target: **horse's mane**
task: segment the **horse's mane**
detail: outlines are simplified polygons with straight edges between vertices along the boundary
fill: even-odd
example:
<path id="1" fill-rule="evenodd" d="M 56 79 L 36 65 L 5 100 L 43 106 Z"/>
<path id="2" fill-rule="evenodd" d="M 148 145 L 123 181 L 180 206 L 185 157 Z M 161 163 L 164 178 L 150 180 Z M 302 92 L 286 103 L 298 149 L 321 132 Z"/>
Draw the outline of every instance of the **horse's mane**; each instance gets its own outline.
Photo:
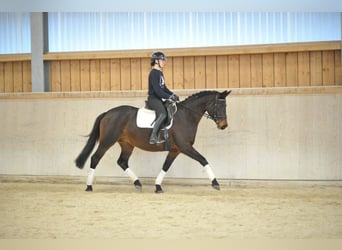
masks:
<path id="1" fill-rule="evenodd" d="M 215 95 L 219 92 L 215 91 L 211 91 L 207 90 L 205 91 L 201 91 L 197 93 L 192 94 L 192 95 L 187 97 L 186 99 L 181 102 L 182 103 L 186 103 L 194 99 L 200 98 L 207 95 Z"/>

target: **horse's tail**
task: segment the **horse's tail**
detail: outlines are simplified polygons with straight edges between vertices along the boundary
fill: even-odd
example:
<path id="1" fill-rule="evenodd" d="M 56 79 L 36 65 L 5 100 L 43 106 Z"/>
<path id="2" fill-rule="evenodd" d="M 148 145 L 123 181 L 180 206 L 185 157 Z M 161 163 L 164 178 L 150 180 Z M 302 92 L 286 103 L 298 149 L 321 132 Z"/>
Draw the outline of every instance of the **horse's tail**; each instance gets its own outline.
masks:
<path id="1" fill-rule="evenodd" d="M 95 145 L 98 140 L 99 136 L 99 130 L 100 123 L 102 119 L 106 114 L 106 112 L 98 116 L 96 119 L 91 132 L 89 135 L 88 141 L 87 142 L 83 149 L 76 159 L 75 162 L 76 166 L 82 170 L 86 161 L 93 149 Z"/>

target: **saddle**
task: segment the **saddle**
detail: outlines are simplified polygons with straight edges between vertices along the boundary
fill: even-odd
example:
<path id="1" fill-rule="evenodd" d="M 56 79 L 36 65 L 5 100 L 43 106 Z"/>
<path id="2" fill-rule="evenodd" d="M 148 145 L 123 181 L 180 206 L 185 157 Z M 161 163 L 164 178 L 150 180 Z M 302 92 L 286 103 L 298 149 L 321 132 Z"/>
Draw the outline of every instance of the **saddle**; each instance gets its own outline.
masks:
<path id="1" fill-rule="evenodd" d="M 138 127 L 141 128 L 153 128 L 155 120 L 156 120 L 156 114 L 154 110 L 149 109 L 145 107 L 141 108 L 138 109 L 138 110 L 136 122 Z M 168 124 L 166 126 L 165 123 L 162 129 L 167 129 L 171 128 L 173 123 L 173 119 L 170 120 L 170 122 L 168 122 L 169 120 L 169 118 L 168 118 L 166 123 Z"/>
<path id="2" fill-rule="evenodd" d="M 168 150 L 169 146 L 169 137 L 168 130 L 172 127 L 173 123 L 173 117 L 177 110 L 177 106 L 175 102 L 167 101 L 165 101 L 164 104 L 166 108 L 167 112 L 167 117 L 166 121 L 160 130 L 159 135 L 158 135 L 160 143 L 165 142 L 165 149 Z M 156 114 L 154 110 L 150 109 L 146 101 L 145 106 L 146 107 L 140 108 L 138 109 L 136 123 L 137 123 L 137 127 L 142 128 L 153 128 L 155 120 L 156 120 Z"/>

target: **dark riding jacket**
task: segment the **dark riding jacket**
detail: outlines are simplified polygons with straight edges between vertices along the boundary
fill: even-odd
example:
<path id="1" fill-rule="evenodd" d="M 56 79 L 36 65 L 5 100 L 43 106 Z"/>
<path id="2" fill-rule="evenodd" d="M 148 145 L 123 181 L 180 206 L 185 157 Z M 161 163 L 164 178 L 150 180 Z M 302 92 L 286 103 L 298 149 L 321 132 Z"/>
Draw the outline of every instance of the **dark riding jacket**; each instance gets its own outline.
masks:
<path id="1" fill-rule="evenodd" d="M 161 71 L 156 69 L 152 69 L 149 75 L 149 88 L 148 95 L 150 96 L 154 96 L 160 99 L 169 99 L 173 94 L 173 92 L 172 92 L 166 87 L 163 72 Z"/>

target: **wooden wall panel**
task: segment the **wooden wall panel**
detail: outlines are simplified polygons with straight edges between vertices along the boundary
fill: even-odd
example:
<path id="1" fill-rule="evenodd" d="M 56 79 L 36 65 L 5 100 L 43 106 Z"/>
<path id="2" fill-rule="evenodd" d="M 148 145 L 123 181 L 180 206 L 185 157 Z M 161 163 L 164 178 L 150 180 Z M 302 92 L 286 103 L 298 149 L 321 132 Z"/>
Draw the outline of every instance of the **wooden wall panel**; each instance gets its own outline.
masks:
<path id="1" fill-rule="evenodd" d="M 173 66 L 172 70 L 173 78 L 173 84 L 172 88 L 175 89 L 184 89 L 184 64 L 183 57 L 174 57 L 173 60 Z M 170 86 L 167 83 L 168 87 Z M 168 65 L 165 66 L 168 67 Z"/>
<path id="2" fill-rule="evenodd" d="M 105 60 L 100 60 L 100 88 L 102 91 L 106 91 L 110 90 L 110 85 L 111 79 L 110 81 L 111 76 L 110 65 L 110 60 L 108 59 L 103 59 Z"/>
<path id="3" fill-rule="evenodd" d="M 240 55 L 240 63 L 239 68 L 240 74 L 239 78 L 240 82 L 240 87 L 243 88 L 247 88 L 251 87 L 251 56 L 249 55 Z"/>
<path id="4" fill-rule="evenodd" d="M 111 89 L 109 90 L 120 90 L 121 88 L 121 72 L 120 67 L 121 69 L 120 59 L 113 59 L 112 58 L 110 67 L 111 73 L 111 81 L 110 85 Z"/>
<path id="5" fill-rule="evenodd" d="M 5 78 L 4 67 L 5 63 L 1 62 L 0 63 L 0 93 L 4 93 L 5 91 Z"/>
<path id="6" fill-rule="evenodd" d="M 298 52 L 237 55 L 197 56 L 190 57 L 186 56 L 169 57 L 164 73 L 168 87 L 172 89 L 193 89 L 238 88 L 279 87 L 336 85 L 341 78 L 340 73 L 339 51 L 315 51 L 313 52 Z M 148 89 L 148 76 L 150 69 L 148 58 L 125 58 L 121 59 L 70 60 L 51 62 L 51 81 L 53 86 L 52 91 L 83 91 L 144 90 Z"/>
<path id="7" fill-rule="evenodd" d="M 286 53 L 286 86 L 291 87 L 298 86 L 298 53 L 290 52 L 288 53 Z"/>
<path id="8" fill-rule="evenodd" d="M 275 53 L 274 56 L 274 86 L 277 87 L 285 87 L 286 85 L 286 66 L 285 53 Z"/>
<path id="9" fill-rule="evenodd" d="M 13 62 L 13 92 L 23 92 L 23 73 L 22 62 L 18 61 L 20 62 Z"/>
<path id="10" fill-rule="evenodd" d="M 298 55 L 298 82 L 299 82 L 301 86 L 310 86 L 311 81 L 310 72 L 310 52 L 299 52 Z"/>
<path id="11" fill-rule="evenodd" d="M 90 63 L 90 87 L 91 91 L 100 91 L 101 89 L 101 83 L 100 66 L 100 60 L 91 60 Z"/>
<path id="12" fill-rule="evenodd" d="M 6 64 L 5 62 L 4 70 L 5 78 L 4 76 L 5 82 L 5 92 L 9 93 L 14 91 L 14 87 L 13 70 L 13 63 L 11 62 L 7 62 Z"/>
<path id="13" fill-rule="evenodd" d="M 163 70 L 163 72 L 165 79 L 166 85 L 167 85 L 169 89 L 174 89 L 174 77 L 173 73 L 174 61 L 172 57 L 168 57 L 166 65 Z M 150 67 L 149 72 L 151 69 Z"/>
<path id="14" fill-rule="evenodd" d="M 342 72 L 341 63 L 341 51 L 339 50 L 335 50 L 335 63 L 334 61 L 335 65 L 335 84 L 338 85 L 342 85 L 342 81 L 341 77 L 342 73 L 341 70 Z"/>
<path id="15" fill-rule="evenodd" d="M 240 86 L 240 81 L 239 62 L 239 55 L 230 55 L 228 58 L 228 71 L 229 77 L 228 75 L 229 81 L 229 88 L 239 88 Z"/>
<path id="16" fill-rule="evenodd" d="M 62 91 L 61 84 L 61 62 L 59 61 L 53 61 L 51 62 L 50 63 L 50 90 L 53 92 L 58 92 Z"/>
<path id="17" fill-rule="evenodd" d="M 261 54 L 257 54 L 255 55 L 251 55 L 251 87 L 255 88 L 259 88 L 263 86 L 263 74 L 262 56 Z"/>
<path id="18" fill-rule="evenodd" d="M 217 56 L 217 87 L 220 88 L 228 88 L 229 86 L 229 80 L 228 61 L 228 56 Z"/>
<path id="19" fill-rule="evenodd" d="M 80 61 L 78 60 L 74 60 L 70 62 L 70 85 L 71 91 L 81 91 L 81 80 L 80 76 L 81 74 L 80 65 Z"/>
<path id="20" fill-rule="evenodd" d="M 263 54 L 262 67 L 263 65 L 263 87 L 274 87 L 274 54 Z"/>
<path id="21" fill-rule="evenodd" d="M 67 61 L 62 61 L 61 64 L 61 91 L 71 91 L 71 71 L 70 62 L 69 60 Z"/>
<path id="22" fill-rule="evenodd" d="M 323 51 L 322 54 L 322 77 L 323 85 L 329 86 L 334 84 L 335 80 L 335 69 L 334 65 L 335 59 L 335 55 L 334 51 Z"/>
<path id="23" fill-rule="evenodd" d="M 142 74 L 141 78 L 142 84 L 142 90 L 147 90 L 148 88 L 148 78 L 150 70 L 150 59 L 148 58 L 142 58 L 141 61 Z"/>
<path id="24" fill-rule="evenodd" d="M 131 90 L 131 66 L 130 59 L 121 59 L 120 71 L 121 77 L 121 90 Z"/>
<path id="25" fill-rule="evenodd" d="M 214 89 L 217 88 L 217 65 L 216 56 L 206 56 L 205 61 L 206 68 L 205 72 L 206 88 L 210 89 Z"/>
<path id="26" fill-rule="evenodd" d="M 197 56 L 199 57 L 195 57 L 195 88 L 198 89 L 203 89 L 206 87 L 205 76 L 205 57 L 203 56 Z"/>
<path id="27" fill-rule="evenodd" d="M 88 60 L 81 60 L 80 63 L 80 87 L 81 91 L 89 91 L 91 90 L 90 77 L 90 61 Z"/>
<path id="28" fill-rule="evenodd" d="M 32 88 L 31 73 L 31 62 L 29 61 L 24 61 L 23 64 L 23 92 L 32 92 Z"/>
<path id="29" fill-rule="evenodd" d="M 164 72 L 167 86 L 171 89 L 206 89 L 279 87 L 324 86 L 331 86 L 342 85 L 341 72 L 341 44 L 336 42 L 322 42 L 318 43 L 287 44 L 262 46 L 237 46 L 210 48 L 170 49 L 164 52 L 169 56 Z M 50 91 L 55 92 L 80 91 L 109 91 L 132 90 L 148 90 L 148 76 L 151 69 L 149 53 L 138 51 L 106 52 L 93 52 L 49 53 L 43 56 L 50 66 Z M 0 55 L 0 92 L 32 92 L 30 55 Z"/>
<path id="30" fill-rule="evenodd" d="M 323 82 L 322 71 L 322 52 L 320 51 L 313 51 L 315 52 L 310 52 L 310 75 L 311 85 L 316 86 L 321 86 Z"/>
<path id="31" fill-rule="evenodd" d="M 184 89 L 194 89 L 195 87 L 195 68 L 194 57 L 184 57 Z"/>
<path id="32" fill-rule="evenodd" d="M 142 89 L 142 83 L 141 64 L 141 60 L 138 58 L 132 58 L 131 61 L 131 89 L 134 90 L 138 90 Z"/>

